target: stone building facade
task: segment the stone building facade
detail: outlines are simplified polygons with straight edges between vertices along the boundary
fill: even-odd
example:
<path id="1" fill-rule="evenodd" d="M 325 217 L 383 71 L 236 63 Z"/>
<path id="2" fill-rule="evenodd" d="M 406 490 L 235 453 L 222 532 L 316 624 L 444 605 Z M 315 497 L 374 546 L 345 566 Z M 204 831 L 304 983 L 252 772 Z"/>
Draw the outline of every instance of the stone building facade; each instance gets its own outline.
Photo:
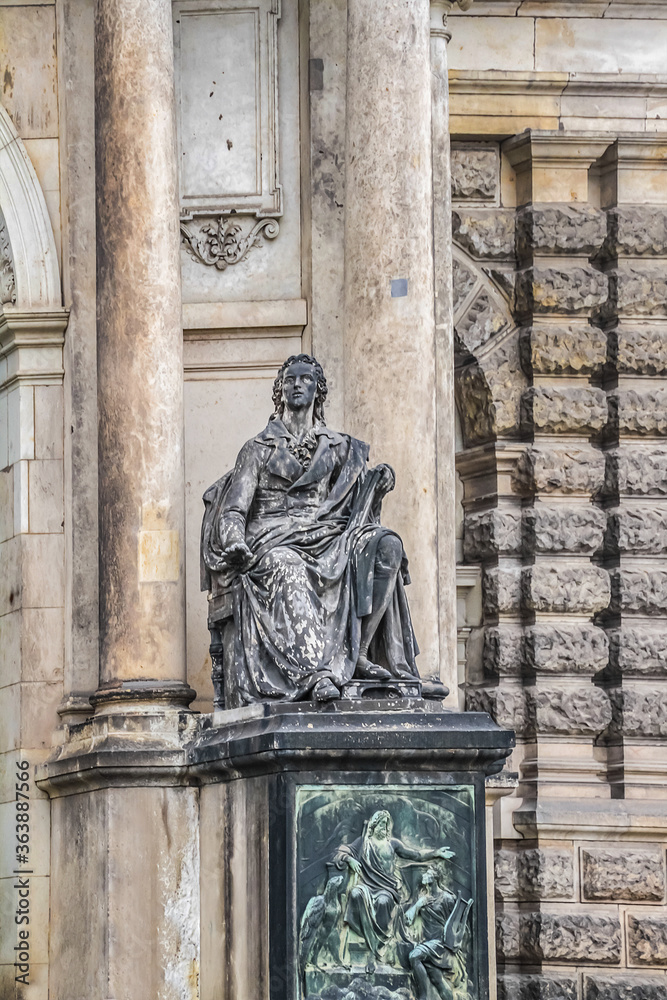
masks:
<path id="1" fill-rule="evenodd" d="M 182 778 L 177 757 L 199 713 L 213 710 L 205 598 L 199 591 L 198 551 L 202 493 L 268 417 L 274 372 L 287 355 L 307 349 L 323 362 L 330 384 L 329 422 L 371 442 L 373 457 L 395 465 L 399 484 L 385 515 L 406 539 L 423 676 L 439 675 L 451 687 L 450 704 L 485 710 L 517 733 L 517 748 L 504 775 L 489 784 L 498 997 L 504 1000 L 663 1000 L 667 995 L 667 565 L 667 3 L 663 0 L 437 0 L 247 0 L 96 0 L 63 0 L 0 4 L 0 720 L 1 764 L 0 996 L 25 1000 L 211 1000 L 216 994 L 215 933 L 199 915 L 200 845 L 198 788 Z M 140 755 L 158 749 L 160 770 Z M 55 756 L 61 775 L 43 769 Z"/>

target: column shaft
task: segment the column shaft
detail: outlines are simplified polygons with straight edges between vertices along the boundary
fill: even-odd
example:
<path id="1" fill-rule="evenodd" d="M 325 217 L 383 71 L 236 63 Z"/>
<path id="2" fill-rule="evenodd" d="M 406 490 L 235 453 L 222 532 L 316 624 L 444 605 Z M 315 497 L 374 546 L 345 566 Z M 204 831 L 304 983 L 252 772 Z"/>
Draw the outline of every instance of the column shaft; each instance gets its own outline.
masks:
<path id="1" fill-rule="evenodd" d="M 182 345 L 179 236 L 173 69 L 172 17 L 170 0 L 98 0 L 95 27 L 96 90 L 97 278 L 99 457 L 101 688 L 116 690 L 137 681 L 157 682 L 156 687 L 183 696 L 185 674 L 183 551 L 184 503 Z"/>
<path id="2" fill-rule="evenodd" d="M 347 429 L 371 444 L 371 462 L 387 461 L 396 469 L 397 487 L 385 502 L 385 522 L 400 532 L 410 561 L 413 582 L 409 595 L 421 655 L 418 663 L 423 677 L 438 675 L 438 611 L 436 431 L 436 372 L 433 297 L 431 103 L 428 0 L 401 0 L 388 11 L 384 5 L 360 0 L 348 0 L 345 264 L 346 299 L 345 392 Z"/>
<path id="3" fill-rule="evenodd" d="M 447 15 L 453 4 L 431 0 L 431 34 L 430 47 L 432 108 L 431 112 L 432 138 L 434 269 L 435 311 L 436 398 L 437 412 L 436 438 L 437 446 L 438 534 L 440 677 L 451 691 L 450 702 L 458 704 L 456 556 L 456 505 L 454 367 L 452 255 L 451 160 L 449 125 L 449 95 L 447 45 L 451 36 L 446 28 Z"/>

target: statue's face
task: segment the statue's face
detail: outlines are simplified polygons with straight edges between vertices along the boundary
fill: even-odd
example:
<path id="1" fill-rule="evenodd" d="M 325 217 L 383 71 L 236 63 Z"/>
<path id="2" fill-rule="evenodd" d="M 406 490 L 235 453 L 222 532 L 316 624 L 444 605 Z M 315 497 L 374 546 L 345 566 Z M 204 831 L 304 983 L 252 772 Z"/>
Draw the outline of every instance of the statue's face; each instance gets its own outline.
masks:
<path id="1" fill-rule="evenodd" d="M 435 879 L 435 873 L 429 868 L 424 874 L 422 878 L 422 885 L 428 886 L 434 883 Z"/>
<path id="2" fill-rule="evenodd" d="M 386 839 L 388 836 L 388 823 L 386 817 L 382 817 L 377 823 L 375 827 L 374 834 L 377 839 Z"/>
<path id="3" fill-rule="evenodd" d="M 317 388 L 317 379 L 315 371 L 311 365 L 303 362 L 295 362 L 284 371 L 282 390 L 283 399 L 287 407 L 294 410 L 309 408 L 314 400 Z"/>

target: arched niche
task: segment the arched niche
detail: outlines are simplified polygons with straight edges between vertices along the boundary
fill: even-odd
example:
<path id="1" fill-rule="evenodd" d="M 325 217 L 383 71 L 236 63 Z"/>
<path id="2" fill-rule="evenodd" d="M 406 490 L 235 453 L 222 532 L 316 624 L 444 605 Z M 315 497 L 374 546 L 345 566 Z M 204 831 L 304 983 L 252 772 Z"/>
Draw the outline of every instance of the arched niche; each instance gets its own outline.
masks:
<path id="1" fill-rule="evenodd" d="M 44 196 L 33 166 L 7 111 L 0 105 L 0 228 L 0 262 L 3 308 L 6 314 L 12 311 L 23 313 L 61 309 L 62 297 L 56 246 Z"/>

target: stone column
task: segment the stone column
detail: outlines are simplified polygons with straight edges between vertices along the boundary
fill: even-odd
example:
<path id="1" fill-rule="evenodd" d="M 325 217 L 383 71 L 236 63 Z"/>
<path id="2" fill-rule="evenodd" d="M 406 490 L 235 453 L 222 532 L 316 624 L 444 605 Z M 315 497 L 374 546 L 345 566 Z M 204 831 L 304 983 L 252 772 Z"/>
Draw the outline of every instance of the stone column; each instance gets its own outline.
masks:
<path id="1" fill-rule="evenodd" d="M 194 695 L 185 685 L 183 543 L 184 515 L 182 346 L 179 238 L 171 4 L 166 0 L 98 0 L 95 23 L 95 52 L 98 361 L 99 447 L 100 627 L 101 681 L 97 705 L 121 698 L 186 702 Z"/>
<path id="2" fill-rule="evenodd" d="M 418 664 L 424 678 L 439 674 L 436 428 L 436 363 L 434 317 L 431 139 L 431 97 L 428 0 L 403 0 L 390 8 L 363 0 L 348 0 L 345 264 L 345 373 L 346 425 L 350 432 L 370 443 L 372 464 L 388 461 L 396 470 L 397 488 L 385 501 L 385 523 L 400 532 L 410 561 L 413 581 L 409 595 L 421 655 Z"/>
<path id="3" fill-rule="evenodd" d="M 436 434 L 437 462 L 437 541 L 438 559 L 440 676 L 451 692 L 450 700 L 455 704 L 458 697 L 457 600 L 456 577 L 456 506 L 454 364 L 454 341 L 453 320 L 451 159 L 449 127 L 449 95 L 447 45 L 452 36 L 447 27 L 448 14 L 455 5 L 451 0 L 431 0 L 430 56 L 431 70 L 431 122 L 433 193 L 434 286 L 436 382 Z"/>

